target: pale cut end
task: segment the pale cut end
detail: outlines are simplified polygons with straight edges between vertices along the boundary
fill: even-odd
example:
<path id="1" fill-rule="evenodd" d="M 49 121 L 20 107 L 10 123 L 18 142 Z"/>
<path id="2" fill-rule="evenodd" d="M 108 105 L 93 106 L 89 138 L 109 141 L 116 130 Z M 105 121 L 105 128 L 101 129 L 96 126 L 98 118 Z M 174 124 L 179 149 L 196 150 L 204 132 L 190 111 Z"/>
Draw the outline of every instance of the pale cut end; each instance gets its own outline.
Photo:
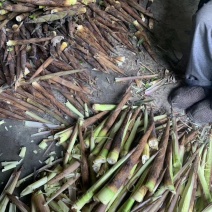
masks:
<path id="1" fill-rule="evenodd" d="M 97 108 L 99 105 L 100 104 L 93 104 L 92 107 L 93 110 L 98 111 Z"/>
<path id="2" fill-rule="evenodd" d="M 149 22 L 149 29 L 151 29 L 151 31 L 154 27 L 154 23 L 153 19 L 150 19 Z"/>
<path id="3" fill-rule="evenodd" d="M 39 84 L 36 82 L 32 82 L 32 85 L 35 87 L 39 87 Z"/>
<path id="4" fill-rule="evenodd" d="M 84 144 L 85 142 L 85 147 L 87 150 L 90 146 L 90 140 L 86 138 Z"/>
<path id="5" fill-rule="evenodd" d="M 26 147 L 22 147 L 19 154 L 19 157 L 24 158 L 26 154 Z"/>
<path id="6" fill-rule="evenodd" d="M 143 155 L 142 158 L 142 164 L 144 164 L 148 161 L 149 157 L 148 155 Z"/>
<path id="7" fill-rule="evenodd" d="M 51 35 L 55 37 L 56 35 L 57 37 L 57 35 L 56 31 L 52 31 L 51 34 Z"/>
<path id="8" fill-rule="evenodd" d="M 113 152 L 109 153 L 109 155 L 107 159 L 107 162 L 112 165 L 115 164 L 118 160 L 119 154 L 116 152 Z"/>
<path id="9" fill-rule="evenodd" d="M 158 142 L 157 138 L 153 138 L 149 139 L 148 143 L 150 148 L 156 150 L 158 150 Z"/>
<path id="10" fill-rule="evenodd" d="M 146 20 L 145 16 L 142 14 L 141 13 L 141 18 L 144 23 Z"/>
<path id="11" fill-rule="evenodd" d="M 133 24 L 136 26 L 139 26 L 139 24 L 137 20 L 136 20 L 134 22 L 133 20 Z"/>
<path id="12" fill-rule="evenodd" d="M 77 27 L 77 31 L 82 32 L 84 31 L 84 27 L 82 25 L 78 25 Z"/>
<path id="13" fill-rule="evenodd" d="M 75 5 L 77 2 L 77 0 L 65 0 L 65 1 L 64 5 L 67 6 Z"/>
<path id="14" fill-rule="evenodd" d="M 52 9 L 51 11 L 51 15 L 52 14 L 59 12 L 59 10 L 57 9 Z"/>
<path id="15" fill-rule="evenodd" d="M 30 52 L 32 49 L 33 48 L 29 45 L 27 45 L 26 52 Z"/>
<path id="16" fill-rule="evenodd" d="M 21 15 L 17 16 L 16 15 L 16 20 L 17 22 L 21 22 L 23 20 L 23 16 Z"/>
<path id="17" fill-rule="evenodd" d="M 26 66 L 24 70 L 24 75 L 27 76 L 30 72 L 28 68 Z"/>
<path id="18" fill-rule="evenodd" d="M 116 57 L 114 58 L 118 66 L 120 66 L 124 63 L 122 62 L 125 62 L 125 57 L 123 56 L 118 56 L 120 57 Z"/>
<path id="19" fill-rule="evenodd" d="M 148 190 L 149 189 L 145 186 L 142 186 L 132 197 L 135 201 L 140 202 L 142 202 Z"/>
<path id="20" fill-rule="evenodd" d="M 15 44 L 16 43 L 12 40 L 8 40 L 7 42 L 7 46 L 14 46 Z"/>
<path id="21" fill-rule="evenodd" d="M 83 7 L 78 10 L 78 14 L 85 14 L 87 10 L 85 9 L 87 8 Z"/>
<path id="22" fill-rule="evenodd" d="M 172 192 L 174 194 L 176 194 L 176 191 L 174 186 L 173 185 L 169 185 L 168 188 L 168 190 Z"/>
<path id="23" fill-rule="evenodd" d="M 116 4 L 119 5 L 117 4 L 121 5 L 122 4 L 118 1 L 115 1 Z"/>
<path id="24" fill-rule="evenodd" d="M 17 30 L 19 27 L 20 26 L 16 24 L 15 23 L 12 27 L 13 30 Z"/>
<path id="25" fill-rule="evenodd" d="M 154 188 L 156 183 L 155 180 L 151 180 L 145 185 L 150 192 L 153 192 Z"/>
<path id="26" fill-rule="evenodd" d="M 38 146 L 43 150 L 45 150 L 46 149 L 48 145 L 46 143 L 44 139 Z"/>
<path id="27" fill-rule="evenodd" d="M 98 194 L 94 196 L 94 200 L 99 201 L 105 205 L 107 205 L 114 196 L 116 192 L 115 192 L 108 187 L 107 186 L 105 187 L 101 190 L 100 191 Z"/>
<path id="28" fill-rule="evenodd" d="M 97 1 L 95 0 L 82 0 L 82 3 L 86 5 L 87 5 L 91 3 L 95 3 Z"/>
<path id="29" fill-rule="evenodd" d="M 101 164 L 106 163 L 106 158 L 101 156 L 97 156 L 97 158 L 92 162 L 95 164 Z"/>
<path id="30" fill-rule="evenodd" d="M 92 167 L 95 173 L 98 173 L 100 169 L 102 164 L 101 163 L 99 164 L 93 164 L 93 166 Z"/>
<path id="31" fill-rule="evenodd" d="M 8 13 L 8 11 L 3 9 L 0 10 L 0 15 L 4 15 Z"/>

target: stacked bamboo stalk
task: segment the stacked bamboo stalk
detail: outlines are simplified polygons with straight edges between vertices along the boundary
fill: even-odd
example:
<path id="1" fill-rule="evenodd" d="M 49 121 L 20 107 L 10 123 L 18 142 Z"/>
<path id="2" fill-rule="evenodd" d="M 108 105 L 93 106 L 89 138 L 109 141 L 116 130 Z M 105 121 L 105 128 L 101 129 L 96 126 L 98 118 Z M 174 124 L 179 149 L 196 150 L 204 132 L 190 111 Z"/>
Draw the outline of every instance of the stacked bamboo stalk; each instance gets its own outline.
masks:
<path id="1" fill-rule="evenodd" d="M 63 158 L 54 161 L 35 171 L 36 176 L 33 183 L 29 183 L 21 192 L 20 196 L 32 195 L 31 204 L 24 203 L 13 194 L 16 185 L 18 187 L 24 182 L 35 175 L 30 175 L 18 180 L 21 170 L 13 173 L 0 198 L 0 210 L 4 212 L 7 206 L 20 208 L 24 211 L 117 211 L 191 211 L 210 211 L 212 199 L 211 185 L 212 173 L 212 134 L 211 127 L 205 127 L 200 131 L 191 128 L 175 118 L 162 114 L 155 115 L 153 110 L 149 110 L 148 105 L 133 108 L 126 104 L 131 96 L 131 90 L 128 89 L 117 106 L 108 106 L 105 112 L 103 105 L 100 112 L 92 117 L 85 119 L 79 118 L 78 122 L 65 130 L 55 132 L 53 140 L 43 140 L 39 146 L 46 150 L 50 142 L 56 141 L 64 146 L 66 150 Z M 9 205 L 10 200 L 14 205 Z"/>

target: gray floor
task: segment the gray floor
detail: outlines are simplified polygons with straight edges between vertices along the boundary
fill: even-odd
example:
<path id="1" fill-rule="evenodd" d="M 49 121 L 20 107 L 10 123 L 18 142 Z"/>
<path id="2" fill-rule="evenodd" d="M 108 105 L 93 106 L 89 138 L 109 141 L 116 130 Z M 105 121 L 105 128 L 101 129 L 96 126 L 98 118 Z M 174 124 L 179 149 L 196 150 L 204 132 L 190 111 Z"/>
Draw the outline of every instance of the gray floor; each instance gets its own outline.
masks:
<path id="1" fill-rule="evenodd" d="M 155 15 L 157 21 L 155 24 L 154 35 L 156 38 L 158 47 L 163 50 L 163 52 L 170 55 L 174 52 L 177 57 L 180 58 L 183 52 L 188 45 L 189 41 L 189 36 L 191 32 L 191 19 L 192 15 L 196 10 L 198 1 L 190 0 L 156 0 L 153 5 L 153 12 Z M 43 157 L 43 152 L 40 152 L 38 146 L 37 145 L 42 138 L 39 137 L 31 139 L 31 134 L 36 132 L 36 129 L 25 128 L 23 122 L 12 121 L 10 120 L 5 120 L 5 124 L 0 125 L 0 162 L 4 161 L 19 160 L 18 154 L 21 146 L 27 146 L 27 154 L 23 164 L 23 171 L 22 176 L 24 176 L 28 173 L 32 172 L 34 168 L 42 166 L 39 161 L 44 159 L 47 157 Z M 97 85 L 98 91 L 92 101 L 108 103 L 116 102 L 126 86 L 126 84 L 114 84 L 114 77 L 110 75 L 96 74 L 97 78 Z M 153 70 L 157 71 L 157 66 L 152 60 L 144 55 L 145 53 L 136 56 L 129 52 L 125 52 L 127 59 L 126 63 L 123 65 L 128 66 L 130 74 L 137 72 L 140 68 L 137 63 L 137 59 L 139 59 L 145 63 L 149 67 Z M 0 172 L 0 192 L 6 182 L 12 171 L 8 171 L 4 173 Z M 36 156 L 32 151 L 36 149 L 39 153 Z M 109 77 L 110 84 L 108 81 Z M 55 147 L 53 147 L 52 152 Z"/>

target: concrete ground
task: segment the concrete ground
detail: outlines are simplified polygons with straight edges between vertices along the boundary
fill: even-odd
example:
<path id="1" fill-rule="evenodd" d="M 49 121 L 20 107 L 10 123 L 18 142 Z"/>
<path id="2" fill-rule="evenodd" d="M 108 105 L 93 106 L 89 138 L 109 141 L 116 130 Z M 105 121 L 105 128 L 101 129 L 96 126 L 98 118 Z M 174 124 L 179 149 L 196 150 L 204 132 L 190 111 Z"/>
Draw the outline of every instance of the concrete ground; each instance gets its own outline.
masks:
<path id="1" fill-rule="evenodd" d="M 161 61 L 162 64 L 166 64 L 172 60 L 176 62 L 182 57 L 182 53 L 188 45 L 191 32 L 191 18 L 197 8 L 198 0 L 155 0 L 152 6 L 152 9 L 156 19 L 153 35 L 156 40 L 156 44 L 162 55 L 170 56 Z M 0 125 L 0 162 L 5 161 L 19 160 L 19 151 L 22 146 L 27 146 L 27 152 L 25 160 L 24 158 L 22 177 L 32 172 L 36 168 L 43 166 L 39 161 L 43 161 L 46 157 L 39 149 L 37 145 L 42 138 L 41 137 L 31 138 L 31 134 L 36 133 L 36 129 L 26 128 L 23 122 L 9 120 L 5 120 L 5 124 Z M 96 73 L 94 74 L 97 78 L 97 85 L 98 91 L 94 92 L 93 102 L 104 103 L 110 103 L 119 101 L 119 98 L 123 92 L 127 84 L 114 83 L 114 76 L 101 73 Z M 128 70 L 129 75 L 135 74 L 142 68 L 139 61 L 147 66 L 155 72 L 156 72 L 163 67 L 159 66 L 147 55 L 145 51 L 137 55 L 135 55 L 131 52 L 123 50 L 120 46 L 119 52 L 121 52 L 126 56 L 127 60 L 123 66 Z M 160 99 L 158 104 L 167 107 L 164 103 L 167 97 L 168 91 L 173 87 L 169 85 L 161 88 L 157 93 L 156 99 Z M 0 172 L 0 192 L 12 172 L 13 171 L 8 171 L 4 173 Z M 32 150 L 37 150 L 39 154 L 34 154 Z M 53 145 L 51 152 L 56 149 Z M 168 65 L 167 68 L 171 68 Z M 59 154 L 60 156 L 60 149 Z"/>

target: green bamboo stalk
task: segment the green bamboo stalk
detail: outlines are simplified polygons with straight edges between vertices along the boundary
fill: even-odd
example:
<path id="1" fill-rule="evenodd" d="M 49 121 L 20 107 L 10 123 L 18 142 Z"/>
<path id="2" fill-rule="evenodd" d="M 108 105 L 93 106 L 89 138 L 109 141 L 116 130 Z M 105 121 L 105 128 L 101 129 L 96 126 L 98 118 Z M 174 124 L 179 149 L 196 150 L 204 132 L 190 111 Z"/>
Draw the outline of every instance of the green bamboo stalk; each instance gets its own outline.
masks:
<path id="1" fill-rule="evenodd" d="M 122 147 L 123 150 L 123 146 L 126 142 L 129 137 L 134 125 L 136 120 L 139 115 L 141 115 L 142 112 L 141 111 L 143 107 L 141 106 L 139 107 L 138 107 L 134 110 L 132 118 L 131 118 L 129 126 L 127 131 L 125 137 Z"/>
<path id="2" fill-rule="evenodd" d="M 166 170 L 164 178 L 164 186 L 168 188 L 168 190 L 174 193 L 175 193 L 175 188 L 173 182 L 173 171 L 172 158 L 173 160 L 172 155 L 172 144 L 173 143 L 169 142 L 167 150 L 165 164 Z"/>
<path id="3" fill-rule="evenodd" d="M 103 176 L 108 170 L 109 168 L 109 164 L 107 163 L 103 163 L 105 164 L 102 164 L 100 169 L 97 174 L 97 177 Z"/>
<path id="4" fill-rule="evenodd" d="M 118 122 L 117 121 L 111 130 L 110 129 L 109 136 L 106 141 L 103 147 L 99 153 L 96 157 L 94 161 L 94 163 L 98 164 L 100 163 L 104 163 L 106 162 L 108 153 L 111 146 L 111 144 L 116 133 L 120 128 L 126 116 L 127 112 L 128 111 L 123 111 L 120 115 Z"/>
<path id="5" fill-rule="evenodd" d="M 203 192 L 204 195 L 206 199 L 209 203 L 212 202 L 212 199 L 210 191 L 205 178 L 204 173 L 204 168 L 199 165 L 198 172 L 198 178 L 200 182 Z"/>
<path id="6" fill-rule="evenodd" d="M 212 203 L 208 205 L 202 212 L 211 212 L 212 210 Z"/>
<path id="7" fill-rule="evenodd" d="M 143 151 L 144 147 L 147 142 L 149 136 L 152 130 L 153 126 L 152 122 L 151 124 L 148 128 L 147 132 L 144 135 L 140 140 L 136 148 L 134 153 L 129 159 L 126 164 L 125 164 L 114 178 L 104 187 L 95 195 L 95 199 L 102 202 L 104 204 L 108 204 L 114 196 L 120 186 L 124 185 L 128 179 L 128 178 L 132 172 L 132 171 L 139 161 L 139 159 Z"/>
<path id="8" fill-rule="evenodd" d="M 184 143 L 186 139 L 186 138 L 185 134 L 182 138 L 181 143 L 179 145 L 179 159 L 177 160 L 180 160 L 181 164 L 183 163 L 185 154 L 185 149 L 186 151 Z M 175 140 L 173 135 L 172 134 L 173 142 Z"/>
<path id="9" fill-rule="evenodd" d="M 84 141 L 82 129 L 83 124 L 84 120 L 79 120 L 78 125 L 78 130 L 80 146 L 81 160 L 80 159 L 81 165 L 81 173 L 83 173 L 82 176 L 82 181 L 83 191 L 85 191 L 89 185 L 90 181 L 89 183 L 89 169 L 86 151 L 84 143 Z"/>
<path id="10" fill-rule="evenodd" d="M 97 191 L 112 175 L 130 156 L 134 153 L 135 149 L 134 149 L 127 155 L 118 161 L 114 166 L 110 168 L 108 172 L 99 179 L 95 184 L 91 186 L 83 196 L 75 202 L 75 203 L 72 207 L 73 210 L 75 210 L 79 211 L 84 205 L 90 201 L 93 196 Z"/>
<path id="11" fill-rule="evenodd" d="M 123 185 L 122 187 L 120 187 L 118 191 L 108 204 L 106 208 L 106 211 L 111 212 L 113 211 L 114 212 L 117 210 L 112 210 L 111 206 L 116 200 L 122 191 L 124 187 Z"/>
<path id="12" fill-rule="evenodd" d="M 197 155 L 201 155 L 202 152 L 205 146 L 205 144 L 203 144 L 196 150 L 195 154 L 194 152 L 190 158 L 189 157 L 187 161 L 178 172 L 178 173 L 174 175 L 174 180 L 173 178 L 174 183 L 181 178 L 183 174 L 184 174 L 187 169 L 188 171 L 188 169 L 197 156 Z"/>
<path id="13" fill-rule="evenodd" d="M 50 204 L 48 204 L 51 209 L 56 212 L 64 212 L 62 210 L 56 202 L 52 200 L 52 201 L 48 203 Z M 49 200 L 47 197 L 47 202 Z"/>
<path id="14" fill-rule="evenodd" d="M 193 211 L 191 210 L 190 209 L 190 205 L 192 198 L 192 194 L 194 185 L 197 178 L 196 176 L 197 174 L 198 167 L 193 167 L 190 172 L 189 175 L 188 181 L 183 191 L 182 196 L 179 203 L 179 207 L 178 210 L 181 211 Z M 195 165 L 198 165 L 198 160 L 196 164 L 195 162 Z"/>
<path id="15" fill-rule="evenodd" d="M 206 182 L 209 189 L 211 188 L 212 170 L 212 131 L 211 131 L 209 136 L 209 140 L 207 158 L 206 162 L 205 167 L 204 173 Z"/>
<path id="16" fill-rule="evenodd" d="M 97 126 L 93 132 L 92 139 L 95 141 L 99 133 L 102 129 L 104 125 L 107 120 L 107 118 L 105 119 Z M 85 144 L 87 148 L 89 147 L 90 143 L 90 138 L 91 140 L 90 135 L 88 135 L 85 139 Z"/>
<path id="17" fill-rule="evenodd" d="M 85 117 L 88 118 L 90 116 L 88 107 L 87 103 L 84 103 L 84 105 Z"/>
<path id="18" fill-rule="evenodd" d="M 150 156 L 150 149 L 148 143 L 145 145 L 142 155 L 142 156 L 141 160 L 142 158 L 142 163 L 145 164 L 146 162 L 146 160 L 147 162 Z"/>
<path id="19" fill-rule="evenodd" d="M 153 212 L 158 211 L 159 207 L 163 212 L 162 208 L 166 201 L 167 196 L 169 193 L 167 190 L 162 196 L 150 204 L 149 207 L 145 208 L 144 211 L 155 211 Z"/>
<path id="20" fill-rule="evenodd" d="M 97 144 L 91 153 L 90 156 L 94 156 L 92 157 L 96 156 L 95 157 L 99 154 L 102 149 L 104 145 L 107 140 L 108 139 L 111 137 L 104 137 L 101 142 Z"/>
<path id="21" fill-rule="evenodd" d="M 14 191 L 19 178 L 21 173 L 21 170 L 17 171 L 16 173 L 16 171 L 12 174 L 12 176 L 13 174 L 12 179 L 10 183 L 3 192 L 1 196 L 0 207 L 0 211 L 4 212 L 5 211 L 6 211 L 7 206 L 9 202 L 9 199 L 7 195 L 6 196 L 7 191 L 9 194 L 12 194 Z"/>
<path id="22" fill-rule="evenodd" d="M 206 203 L 204 196 L 200 196 L 202 197 L 197 198 L 195 205 L 195 206 L 196 211 L 200 212 L 199 211 L 203 212 L 207 205 L 207 201 Z M 205 210 L 208 212 L 212 212 L 209 210 L 209 211 Z"/>
<path id="23" fill-rule="evenodd" d="M 166 128 L 166 130 L 164 132 L 159 145 L 159 153 L 155 159 L 155 160 L 152 167 L 151 168 L 150 173 L 148 177 L 147 181 L 145 185 L 149 190 L 151 192 L 153 191 L 160 173 L 161 169 L 162 169 L 165 157 L 167 147 L 168 143 L 170 127 L 170 122 L 169 119 Z"/>
<path id="24" fill-rule="evenodd" d="M 144 124 L 143 128 L 144 132 L 145 133 L 147 129 L 149 120 L 148 119 L 148 111 L 146 107 L 145 106 L 144 115 Z"/>
<path id="25" fill-rule="evenodd" d="M 133 198 L 133 193 L 136 197 L 136 195 L 134 194 L 137 190 L 143 183 L 148 173 L 150 164 L 151 164 L 155 157 L 156 157 L 157 153 L 150 157 L 150 158 L 144 165 L 138 166 L 135 172 L 135 173 L 129 181 L 123 188 L 118 196 L 109 209 L 108 212 L 113 212 L 117 211 L 117 209 L 120 203 L 126 195 L 128 191 L 129 190 L 133 187 L 137 180 L 139 179 L 138 184 L 137 182 L 135 189 L 134 187 L 131 197 L 128 199 L 132 198 Z M 123 209 L 122 207 L 119 209 L 120 211 L 125 208 L 125 209 L 128 208 L 132 208 L 130 207 L 133 201 L 134 203 L 135 201 L 131 200 L 130 199 L 128 204 L 128 200 L 127 200 L 123 206 Z M 126 208 L 124 207 L 126 206 Z"/>
<path id="26" fill-rule="evenodd" d="M 62 158 L 61 158 L 59 159 L 58 159 L 51 163 L 53 164 L 49 165 L 46 165 L 37 170 L 36 169 L 36 174 L 38 174 L 42 172 L 42 171 L 50 168 L 56 164 L 60 163 L 62 160 Z M 21 179 L 17 182 L 16 189 L 18 187 L 28 179 L 34 176 L 34 173 L 28 175 L 27 176 Z"/>
<path id="27" fill-rule="evenodd" d="M 198 155 L 196 159 L 194 162 L 193 169 L 194 169 L 193 173 L 194 177 L 194 182 L 192 186 L 193 188 L 192 192 L 191 192 L 192 194 L 189 206 L 189 211 L 194 211 L 195 204 L 196 200 L 197 186 L 198 181 L 197 180 L 198 163 L 200 159 L 200 158 Z"/>
<path id="28" fill-rule="evenodd" d="M 95 184 L 96 180 L 97 182 L 96 177 L 96 173 L 93 168 L 93 164 L 94 156 L 90 155 L 88 158 L 89 167 L 89 171 L 90 177 L 91 185 Z"/>
<path id="29" fill-rule="evenodd" d="M 91 130 L 90 137 L 89 146 L 86 146 L 86 142 L 84 139 L 85 145 L 85 147 L 88 148 L 89 147 L 91 153 L 94 149 L 95 147 L 95 142 L 93 134 L 93 126 Z"/>
<path id="30" fill-rule="evenodd" d="M 63 162 L 64 165 L 68 163 L 71 153 L 76 141 L 78 133 L 78 122 L 77 122 L 74 129 L 72 134 L 70 138 L 70 140 L 68 144 L 68 147 L 67 147 Z"/>
<path id="31" fill-rule="evenodd" d="M 68 109 L 77 115 L 81 118 L 83 119 L 84 117 L 85 116 L 81 113 L 80 112 L 75 106 L 74 108 L 74 104 L 73 106 L 68 100 L 65 104 Z"/>
<path id="32" fill-rule="evenodd" d="M 92 108 L 94 109 L 92 110 L 99 111 L 109 111 L 113 110 L 118 106 L 114 104 L 93 104 Z M 128 108 L 128 105 L 124 105 L 122 108 L 123 111 L 125 109 Z M 137 106 L 133 106 L 133 108 L 137 108 Z"/>
<path id="33" fill-rule="evenodd" d="M 44 111 L 57 120 L 61 123 L 67 126 L 69 125 L 69 123 L 58 115 L 42 105 L 36 102 L 29 98 L 27 98 L 27 102 L 31 104 Z"/>
<path id="34" fill-rule="evenodd" d="M 170 199 L 169 204 L 167 204 L 166 209 L 167 212 L 173 212 L 176 207 L 177 209 L 177 205 L 179 198 L 180 194 L 181 196 L 182 190 L 183 192 L 182 186 L 185 181 L 183 178 L 181 179 L 175 184 L 176 192 L 176 193 L 171 195 L 173 196 Z"/>
<path id="35" fill-rule="evenodd" d="M 143 184 L 142 180 L 140 181 L 139 181 L 135 191 L 127 201 L 126 204 L 123 205 L 123 208 L 124 206 L 126 211 L 130 211 L 136 200 L 136 202 L 142 202 L 148 191 L 148 189 L 145 185 L 141 185 Z"/>
<path id="36" fill-rule="evenodd" d="M 162 187 L 162 190 L 164 190 L 161 194 L 161 195 L 164 194 L 164 193 L 167 189 L 167 187 L 162 184 L 163 179 L 166 171 L 168 169 L 163 169 L 165 170 L 161 170 L 161 173 L 158 179 L 157 180 L 156 184 L 152 192 L 151 194 L 150 192 L 150 195 L 155 194 L 156 190 L 158 194 L 159 192 L 160 194 L 159 189 L 160 191 Z M 165 189 L 163 189 L 164 186 Z"/>
<path id="37" fill-rule="evenodd" d="M 97 143 L 101 142 L 103 137 L 107 136 L 108 132 L 114 123 L 116 119 L 121 111 L 123 107 L 129 99 L 131 96 L 131 92 L 130 87 L 126 92 L 123 98 L 116 108 L 117 109 L 113 110 L 108 118 L 108 119 L 103 129 L 102 129 L 98 135 L 98 139 L 96 139 L 96 143 Z"/>
<path id="38" fill-rule="evenodd" d="M 153 121 L 154 124 L 153 129 L 150 136 L 148 141 L 149 147 L 153 149 L 158 150 L 158 142 L 155 126 L 154 115 L 152 110 L 151 109 L 150 117 Z"/>
<path id="39" fill-rule="evenodd" d="M 10 203 L 9 206 L 9 212 L 16 212 L 16 205 L 12 203 Z M 27 212 L 27 211 L 26 210 L 26 212 Z"/>
<path id="40" fill-rule="evenodd" d="M 21 192 L 20 196 L 22 197 L 27 195 L 31 193 L 33 193 L 34 190 L 44 185 L 48 182 L 48 177 L 46 176 L 33 183 L 29 185 Z"/>
<path id="41" fill-rule="evenodd" d="M 73 127 L 71 127 L 69 128 L 59 132 L 54 135 L 54 139 L 58 139 L 59 140 L 56 145 L 60 145 L 69 139 L 71 135 L 73 132 Z"/>
<path id="42" fill-rule="evenodd" d="M 59 188 L 47 201 L 44 205 L 45 206 L 47 205 L 53 200 L 60 194 L 75 182 L 80 176 L 79 174 L 74 178 L 72 178 L 70 179 Z"/>
<path id="43" fill-rule="evenodd" d="M 123 147 L 121 152 L 121 156 L 123 156 L 127 154 L 128 153 L 132 143 L 136 135 L 138 128 L 141 124 L 141 120 L 142 116 L 141 114 L 136 120 L 131 132 L 128 138 Z"/>
<path id="44" fill-rule="evenodd" d="M 109 153 L 107 157 L 107 162 L 110 164 L 115 164 L 118 160 L 123 143 L 126 133 L 127 130 L 129 126 L 131 117 L 132 116 L 132 112 L 128 112 L 128 113 L 122 125 L 118 131 L 113 139 L 111 148 L 110 149 Z"/>
<path id="45" fill-rule="evenodd" d="M 71 165 L 69 165 L 63 170 L 59 172 L 61 173 L 57 173 L 50 179 L 48 179 L 48 185 L 52 185 L 56 183 L 69 175 L 71 174 L 69 173 L 72 173 L 77 169 L 79 168 L 80 164 L 79 162 L 74 159 L 73 159 L 70 164 Z"/>
<path id="46" fill-rule="evenodd" d="M 173 145 L 173 169 L 174 175 L 179 171 L 182 166 L 182 162 L 181 159 L 183 158 L 179 151 L 179 142 L 178 138 L 177 129 L 176 119 L 174 116 L 172 119 L 172 127 L 173 129 L 171 133 Z"/>
<path id="47" fill-rule="evenodd" d="M 153 130 L 155 126 L 153 113 L 151 109 L 150 116 L 150 121 L 149 118 L 148 112 L 147 108 L 145 108 L 144 115 L 144 124 L 143 129 L 144 133 L 146 132 L 148 125 L 149 122 L 151 122 L 153 126 Z M 149 159 L 150 153 L 150 149 L 148 143 L 146 143 L 144 149 L 144 150 L 142 154 L 142 160 L 143 164 Z M 152 138 L 150 136 L 152 135 L 152 131 L 148 139 Z"/>
<path id="48" fill-rule="evenodd" d="M 34 113 L 29 111 L 26 111 L 25 114 L 37 121 L 42 122 L 40 123 L 44 123 L 53 124 L 53 123 L 47 120 L 45 120 L 45 119 L 40 117 Z"/>

